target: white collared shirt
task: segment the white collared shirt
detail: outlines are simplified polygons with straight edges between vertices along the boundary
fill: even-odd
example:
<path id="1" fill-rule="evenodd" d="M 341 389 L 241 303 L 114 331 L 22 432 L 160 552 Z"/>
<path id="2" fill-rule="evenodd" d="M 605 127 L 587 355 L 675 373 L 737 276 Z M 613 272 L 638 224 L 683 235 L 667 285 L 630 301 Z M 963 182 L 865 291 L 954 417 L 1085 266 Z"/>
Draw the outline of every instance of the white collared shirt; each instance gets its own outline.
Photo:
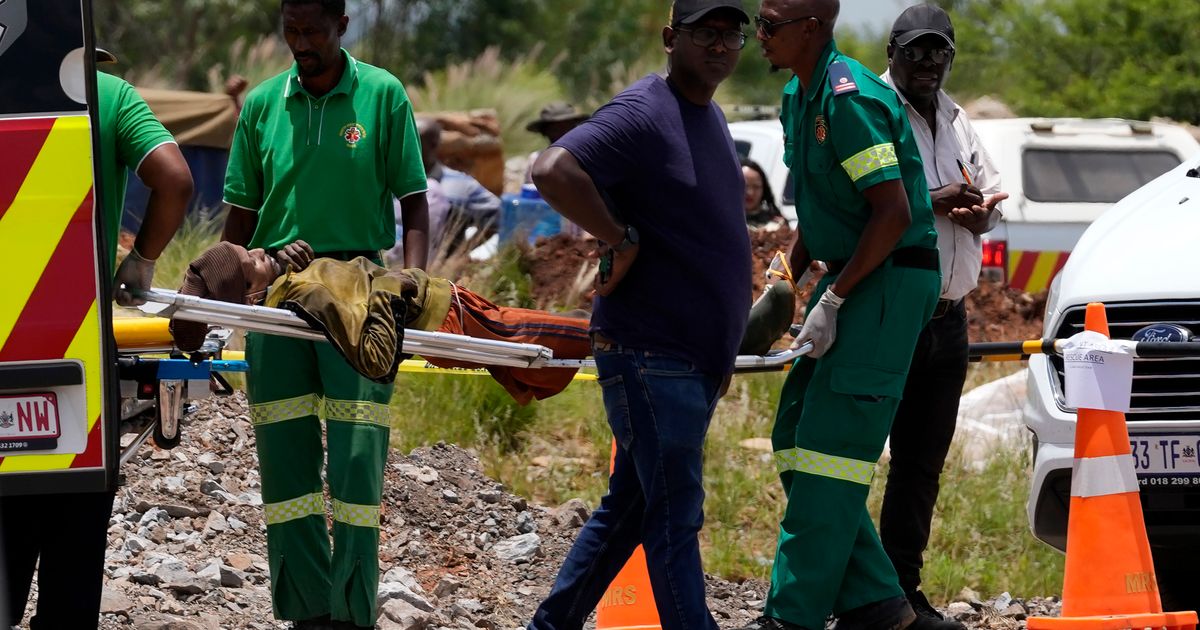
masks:
<path id="1" fill-rule="evenodd" d="M 907 100 L 900 91 L 896 90 L 906 110 L 922 159 L 929 190 L 964 181 L 959 161 L 967 168 L 973 184 L 987 197 L 1000 191 L 1000 176 L 993 162 L 970 123 L 968 115 L 943 91 L 938 91 L 935 118 L 937 129 L 936 137 L 931 131 L 927 122 Z M 941 262 L 942 280 L 941 298 L 955 300 L 964 297 L 977 286 L 982 260 L 981 238 L 965 228 L 954 223 L 944 216 L 934 216 Z M 998 206 L 989 219 L 988 227 L 993 229 L 1002 215 Z M 895 85 L 888 70 L 880 77 L 895 89 Z"/>

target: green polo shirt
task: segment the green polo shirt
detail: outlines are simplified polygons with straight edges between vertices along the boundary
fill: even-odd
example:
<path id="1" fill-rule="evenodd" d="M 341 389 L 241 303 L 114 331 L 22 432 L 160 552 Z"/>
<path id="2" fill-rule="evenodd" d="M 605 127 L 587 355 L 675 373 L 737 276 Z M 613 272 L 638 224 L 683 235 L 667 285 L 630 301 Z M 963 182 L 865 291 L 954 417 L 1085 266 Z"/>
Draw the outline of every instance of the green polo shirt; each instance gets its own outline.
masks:
<path id="1" fill-rule="evenodd" d="M 258 213 L 257 227 L 250 241 L 250 247 L 278 247 L 302 238 L 318 252 L 391 249 L 395 242 L 393 199 L 424 192 L 427 186 L 411 104 L 401 82 L 387 71 L 356 60 L 343 50 L 346 68 L 336 88 L 318 99 L 302 88 L 295 63 L 290 70 L 265 81 L 248 94 L 234 135 L 224 188 L 224 201 Z"/>
<path id="2" fill-rule="evenodd" d="M 900 178 L 907 192 L 912 222 L 895 248 L 918 246 L 936 249 L 937 240 L 930 200 L 919 150 L 899 96 L 874 73 L 855 60 L 840 53 L 832 40 L 826 47 L 805 92 L 796 76 L 784 87 L 781 119 L 785 132 L 785 161 L 793 171 L 797 216 L 809 254 L 816 260 L 846 260 L 853 254 L 872 211 L 863 192 L 874 185 Z M 830 65 L 842 63 L 831 74 Z"/>
<path id="3" fill-rule="evenodd" d="M 104 198 L 103 203 L 108 252 L 110 264 L 114 264 L 127 184 L 127 169 L 136 173 L 145 157 L 163 144 L 174 143 L 174 139 L 155 116 L 143 99 L 130 84 L 116 76 L 97 72 L 97 83 L 99 126 L 99 170 Z"/>

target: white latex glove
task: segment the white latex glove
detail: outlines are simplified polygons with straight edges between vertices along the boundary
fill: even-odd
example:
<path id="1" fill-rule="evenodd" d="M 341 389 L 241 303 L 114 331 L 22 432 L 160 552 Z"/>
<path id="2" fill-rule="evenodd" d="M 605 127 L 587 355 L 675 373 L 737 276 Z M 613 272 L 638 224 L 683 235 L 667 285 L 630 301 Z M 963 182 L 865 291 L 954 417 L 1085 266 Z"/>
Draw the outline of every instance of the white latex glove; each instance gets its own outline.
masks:
<path id="1" fill-rule="evenodd" d="M 151 288 L 155 265 L 155 261 L 143 258 L 134 247 L 123 260 L 116 273 L 114 283 L 114 298 L 119 305 L 126 306 L 138 306 L 145 303 L 145 299 L 135 298 L 131 292 L 133 289 L 147 290 Z"/>
<path id="2" fill-rule="evenodd" d="M 837 296 L 829 286 L 813 308 L 806 316 L 802 330 L 791 345 L 792 350 L 809 341 L 813 342 L 813 348 L 808 356 L 818 358 L 824 355 L 835 341 L 838 309 L 844 303 L 844 298 Z"/>

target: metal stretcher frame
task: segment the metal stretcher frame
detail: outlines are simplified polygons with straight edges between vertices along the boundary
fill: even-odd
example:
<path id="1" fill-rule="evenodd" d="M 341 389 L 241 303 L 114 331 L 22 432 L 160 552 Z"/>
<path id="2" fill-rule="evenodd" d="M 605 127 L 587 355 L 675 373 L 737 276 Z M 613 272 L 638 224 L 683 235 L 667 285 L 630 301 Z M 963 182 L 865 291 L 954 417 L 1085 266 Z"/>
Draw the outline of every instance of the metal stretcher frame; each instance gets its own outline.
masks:
<path id="1" fill-rule="evenodd" d="M 305 321 L 289 310 L 237 304 L 179 294 L 173 291 L 153 289 L 139 292 L 139 296 L 150 302 L 166 305 L 159 316 L 239 328 L 251 331 L 310 340 L 328 341 L 323 333 L 310 327 Z M 577 368 L 595 367 L 594 359 L 554 359 L 552 350 L 541 345 L 482 339 L 455 334 L 406 329 L 403 341 L 403 352 L 422 356 L 474 362 L 478 364 L 528 368 Z M 764 355 L 741 355 L 736 358 L 735 372 L 751 372 L 780 367 L 811 351 L 811 342 L 797 348 Z"/>

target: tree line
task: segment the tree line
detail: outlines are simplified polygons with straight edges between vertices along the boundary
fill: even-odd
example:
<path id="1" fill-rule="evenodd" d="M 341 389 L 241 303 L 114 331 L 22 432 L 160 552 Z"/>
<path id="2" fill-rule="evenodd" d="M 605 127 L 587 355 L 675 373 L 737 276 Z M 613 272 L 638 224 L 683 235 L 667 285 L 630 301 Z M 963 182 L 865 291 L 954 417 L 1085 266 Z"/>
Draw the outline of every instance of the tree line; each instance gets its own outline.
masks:
<path id="1" fill-rule="evenodd" d="M 956 27 L 958 50 L 947 88 L 961 99 L 991 94 L 1021 115 L 1147 118 L 1159 116 L 1200 124 L 1200 1 L 1171 0 L 937 0 L 951 13 Z M 347 39 L 357 57 L 390 70 L 410 85 L 448 65 L 472 59 L 495 46 L 505 58 L 526 58 L 536 50 L 538 63 L 562 85 L 563 92 L 579 103 L 598 104 L 610 98 L 613 78 L 662 69 L 660 30 L 667 19 L 669 1 L 659 0 L 347 0 L 352 25 Z M 244 66 L 243 57 L 260 38 L 279 36 L 279 0 L 95 0 L 98 42 L 119 55 L 127 68 L 140 77 L 152 69 L 159 82 L 186 89 L 207 90 L 214 88 L 214 74 Z M 719 96 L 723 103 L 775 104 L 784 77 L 770 73 L 748 26 L 749 41 L 736 74 Z M 837 38 L 842 49 L 878 71 L 884 70 L 887 33 L 841 29 Z M 843 12 L 855 10 L 853 0 L 843 2 Z"/>

